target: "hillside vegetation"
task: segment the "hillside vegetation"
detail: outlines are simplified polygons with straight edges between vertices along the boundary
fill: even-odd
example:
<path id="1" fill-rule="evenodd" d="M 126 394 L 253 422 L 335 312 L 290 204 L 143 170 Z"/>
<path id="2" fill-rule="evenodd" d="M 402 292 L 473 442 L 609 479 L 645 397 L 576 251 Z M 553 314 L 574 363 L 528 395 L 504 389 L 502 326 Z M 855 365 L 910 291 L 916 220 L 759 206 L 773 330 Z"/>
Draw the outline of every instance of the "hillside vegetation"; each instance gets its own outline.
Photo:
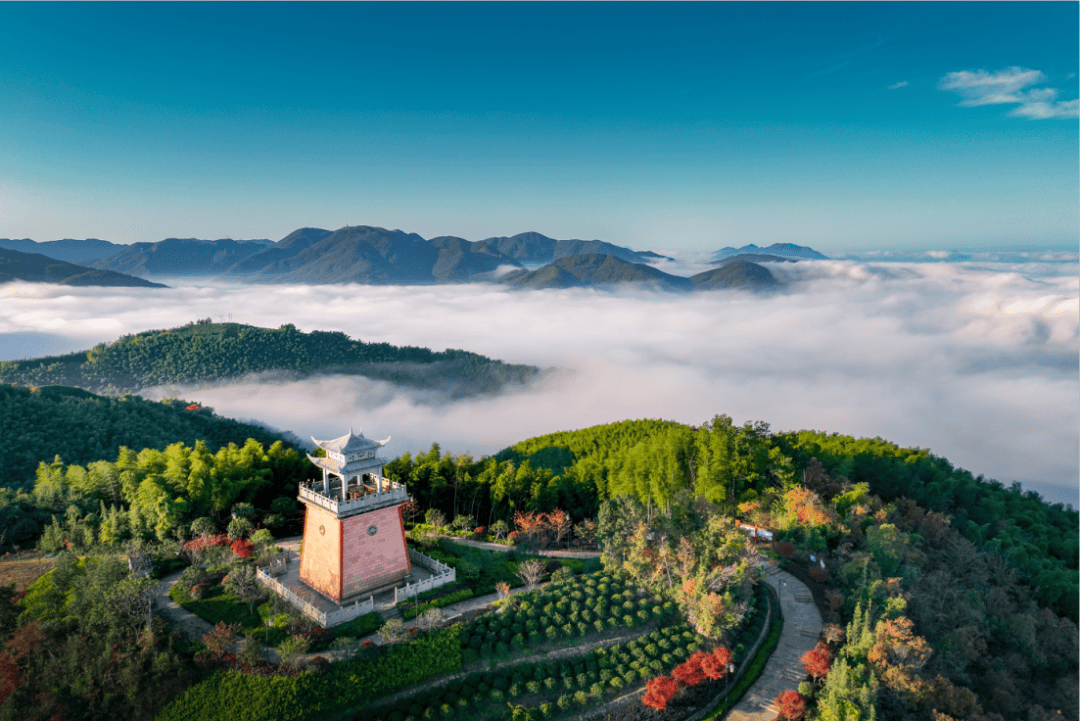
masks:
<path id="1" fill-rule="evenodd" d="M 176 442 L 192 445 L 202 441 L 212 452 L 230 443 L 242 444 L 250 437 L 268 446 L 281 438 L 263 428 L 216 416 L 211 409 L 172 399 L 157 403 L 133 396 L 122 398 L 99 396 L 80 389 L 58 386 L 24 387 L 0 385 L 0 436 L 5 440 L 0 446 L 0 487 L 31 488 L 35 469 L 41 461 L 52 462 L 57 455 L 67 463 L 83 464 L 104 459 L 115 459 L 121 447 L 163 449 Z"/>
<path id="2" fill-rule="evenodd" d="M 560 507 L 572 512 L 575 534 L 593 532 L 603 546 L 605 567 L 622 569 L 644 587 L 682 589 L 689 612 L 728 607 L 726 600 L 698 593 L 716 570 L 693 580 L 680 578 L 685 539 L 701 532 L 706 519 L 732 515 L 776 531 L 785 566 L 809 583 L 828 623 L 826 638 L 807 665 L 811 678 L 799 686 L 797 703 L 808 707 L 806 718 L 833 721 L 880 719 L 943 721 L 1042 721 L 1077 718 L 1077 511 L 1059 504 L 1047 505 L 1035 494 L 976 477 L 921 449 L 903 448 L 885 441 L 805 431 L 775 435 L 765 423 L 734 424 L 723 415 L 697 428 L 661 421 L 628 421 L 525 440 L 476 465 L 466 457 L 432 454 L 399 460 L 393 469 L 415 494 L 446 513 L 474 513 L 489 519 L 512 514 L 523 537 L 536 527 L 537 514 L 547 514 L 547 524 L 532 536 L 555 535 Z M 595 524 L 588 518 L 598 508 Z"/>
<path id="3" fill-rule="evenodd" d="M 210 323 L 209 319 L 171 330 L 153 330 L 123 337 L 110 344 L 101 344 L 88 351 L 37 359 L 0 362 L 0 382 L 28 385 L 69 385 L 97 392 L 126 393 L 161 384 L 213 381 L 264 371 L 285 371 L 300 375 L 319 373 L 352 373 L 419 387 L 441 389 L 453 397 L 497 391 L 509 383 L 525 383 L 537 377 L 540 371 L 532 366 L 510 365 L 462 350 L 432 351 L 426 348 L 394 346 L 386 343 L 367 343 L 349 338 L 345 333 L 316 331 L 303 333 L 290 324 L 273 330 L 234 323 Z"/>

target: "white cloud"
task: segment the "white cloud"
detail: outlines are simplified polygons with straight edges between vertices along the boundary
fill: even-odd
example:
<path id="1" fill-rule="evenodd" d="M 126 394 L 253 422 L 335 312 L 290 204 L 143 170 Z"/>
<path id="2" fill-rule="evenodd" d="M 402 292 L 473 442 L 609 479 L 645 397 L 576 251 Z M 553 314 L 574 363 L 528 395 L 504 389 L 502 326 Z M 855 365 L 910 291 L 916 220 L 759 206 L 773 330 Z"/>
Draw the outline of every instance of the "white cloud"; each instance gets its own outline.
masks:
<path id="1" fill-rule="evenodd" d="M 886 89 L 892 90 L 899 89 L 905 87 L 909 85 L 909 81 L 900 81 L 891 85 Z"/>
<path id="2" fill-rule="evenodd" d="M 43 285 L 0 286 L 0 347 L 7 351 L 10 339 L 40 334 L 54 342 L 66 337 L 86 348 L 124 333 L 175 326 L 205 316 L 271 327 L 291 322 L 303 330 L 341 330 L 360 340 L 471 350 L 511 362 L 566 369 L 533 388 L 491 397 L 451 401 L 357 377 L 337 376 L 301 381 L 263 377 L 209 387 L 160 389 L 155 393 L 199 400 L 230 416 L 259 419 L 302 436 L 330 437 L 351 423 L 379 436 L 392 435 L 391 453 L 424 449 L 437 440 L 447 451 L 486 454 L 534 435 L 630 418 L 657 417 L 698 424 L 721 412 L 741 421 L 761 418 L 778 430 L 814 429 L 887 439 L 904 445 L 926 447 L 962 467 L 991 477 L 1077 486 L 1080 428 L 1075 405 L 1080 392 L 1080 284 L 1075 265 L 1015 264 L 1000 272 L 957 263 L 878 263 L 823 261 L 770 266 L 789 280 L 788 292 L 765 297 L 735 292 L 683 294 L 574 290 L 513 292 L 491 285 L 404 287 L 368 286 L 250 286 L 172 279 L 185 285 L 168 289 L 77 288 Z"/>
<path id="3" fill-rule="evenodd" d="M 1053 88 L 1033 88 L 1024 90 L 1030 86 L 1046 83 L 1047 77 L 1040 71 L 1015 66 L 993 73 L 984 70 L 951 72 L 939 79 L 939 89 L 954 92 L 963 98 L 959 106 L 970 107 L 995 104 L 1018 104 L 1017 108 L 1008 113 L 1012 116 L 1036 119 L 1067 118 L 1080 117 L 1080 104 L 1077 100 L 1065 101 L 1056 100 L 1060 91 Z"/>

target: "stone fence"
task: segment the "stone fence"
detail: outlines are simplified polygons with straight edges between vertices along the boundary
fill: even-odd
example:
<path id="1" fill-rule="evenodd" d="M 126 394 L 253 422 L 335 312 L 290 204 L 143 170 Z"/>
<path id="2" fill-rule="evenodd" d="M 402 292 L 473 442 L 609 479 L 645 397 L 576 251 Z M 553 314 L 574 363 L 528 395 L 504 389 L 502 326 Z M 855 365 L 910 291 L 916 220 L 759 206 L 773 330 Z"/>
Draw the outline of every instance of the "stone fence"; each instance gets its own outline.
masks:
<path id="1" fill-rule="evenodd" d="M 363 601 L 358 600 L 351 605 L 342 607 L 338 611 L 326 612 L 321 611 L 302 597 L 273 578 L 263 569 L 257 569 L 257 580 L 287 600 L 302 613 L 326 628 L 350 621 L 374 610 L 373 598 Z"/>
<path id="2" fill-rule="evenodd" d="M 451 567 L 410 548 L 408 552 L 410 560 L 413 564 L 426 568 L 434 574 L 432 577 L 402 587 L 394 588 L 395 604 L 401 601 L 415 596 L 421 593 L 456 581 L 456 569 Z"/>

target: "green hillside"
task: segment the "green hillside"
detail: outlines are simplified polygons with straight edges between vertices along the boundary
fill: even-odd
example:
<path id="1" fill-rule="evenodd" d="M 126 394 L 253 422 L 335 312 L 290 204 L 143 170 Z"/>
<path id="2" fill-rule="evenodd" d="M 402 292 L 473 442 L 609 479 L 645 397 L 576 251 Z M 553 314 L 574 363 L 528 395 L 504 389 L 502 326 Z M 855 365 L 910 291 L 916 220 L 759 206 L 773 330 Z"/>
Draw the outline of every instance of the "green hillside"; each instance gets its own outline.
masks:
<path id="1" fill-rule="evenodd" d="M 496 391 L 510 383 L 525 383 L 537 377 L 539 370 L 530 366 L 510 365 L 462 350 L 434 352 L 426 348 L 394 346 L 386 343 L 368 343 L 351 339 L 342 332 L 300 332 L 290 324 L 273 330 L 234 323 L 212 323 L 207 320 L 168 330 L 154 330 L 125 336 L 110 344 L 101 344 L 88 351 L 30 360 L 0 362 L 0 382 L 28 385 L 69 385 L 97 392 L 124 393 L 166 383 L 188 383 L 236 377 L 247 373 L 277 370 L 303 375 L 315 373 L 351 373 L 424 388 L 438 388 L 454 397 Z"/>
<path id="2" fill-rule="evenodd" d="M 243 444 L 250 437 L 268 446 L 280 438 L 263 428 L 216 416 L 209 410 L 180 401 L 151 402 L 134 396 L 120 398 L 98 396 L 81 389 L 57 386 L 27 387 L 0 384 L 0 487 L 31 487 L 39 461 L 51 462 L 57 454 L 67 463 L 81 464 L 116 457 L 120 447 L 164 449 L 175 442 L 190 444 L 203 440 L 212 452 L 229 443 Z"/>

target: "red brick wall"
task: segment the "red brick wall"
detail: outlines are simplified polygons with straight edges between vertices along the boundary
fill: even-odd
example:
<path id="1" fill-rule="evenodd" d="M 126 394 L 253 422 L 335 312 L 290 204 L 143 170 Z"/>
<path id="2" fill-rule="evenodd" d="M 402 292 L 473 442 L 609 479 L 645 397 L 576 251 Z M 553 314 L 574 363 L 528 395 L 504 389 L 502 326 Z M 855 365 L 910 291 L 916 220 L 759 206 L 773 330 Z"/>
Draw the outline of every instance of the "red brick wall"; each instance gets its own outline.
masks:
<path id="1" fill-rule="evenodd" d="M 392 506 L 345 519 L 342 523 L 344 536 L 342 573 L 343 577 L 343 597 L 348 597 L 401 580 L 411 569 L 405 545 L 404 530 L 398 506 Z M 374 535 L 369 534 L 369 530 L 373 525 L 377 531 Z"/>
<path id="2" fill-rule="evenodd" d="M 341 597 L 341 523 L 334 514 L 316 505 L 306 504 L 303 549 L 300 570 L 300 578 L 309 585 L 328 597 L 339 601 Z"/>

